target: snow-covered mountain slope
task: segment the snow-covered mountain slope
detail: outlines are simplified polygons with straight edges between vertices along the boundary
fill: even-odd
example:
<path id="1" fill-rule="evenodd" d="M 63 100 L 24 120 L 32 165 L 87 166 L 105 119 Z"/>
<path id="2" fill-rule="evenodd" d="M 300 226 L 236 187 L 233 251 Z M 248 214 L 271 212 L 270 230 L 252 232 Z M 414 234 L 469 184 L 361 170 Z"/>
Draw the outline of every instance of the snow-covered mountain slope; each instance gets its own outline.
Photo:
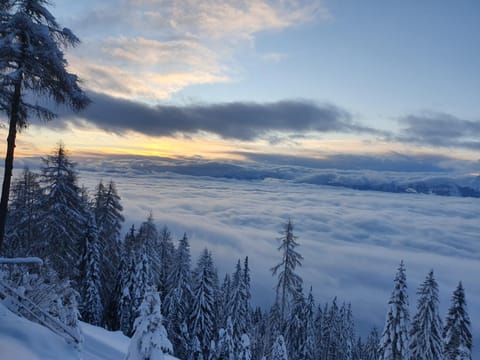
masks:
<path id="1" fill-rule="evenodd" d="M 124 358 L 131 340 L 120 332 L 111 332 L 101 328 L 84 323 L 81 324 L 84 337 L 84 342 L 79 351 L 72 345 L 67 344 L 66 341 L 46 328 L 18 316 L 11 312 L 0 302 L 0 359 L 10 360 L 68 360 L 72 359 L 97 360 L 119 360 Z M 177 360 L 173 357 L 167 356 L 166 360 Z"/>
<path id="2" fill-rule="evenodd" d="M 65 340 L 48 329 L 18 316 L 9 311 L 4 305 L 0 303 L 0 359 L 31 360 L 60 360 L 79 359 L 80 355 L 73 345 L 67 344 Z"/>

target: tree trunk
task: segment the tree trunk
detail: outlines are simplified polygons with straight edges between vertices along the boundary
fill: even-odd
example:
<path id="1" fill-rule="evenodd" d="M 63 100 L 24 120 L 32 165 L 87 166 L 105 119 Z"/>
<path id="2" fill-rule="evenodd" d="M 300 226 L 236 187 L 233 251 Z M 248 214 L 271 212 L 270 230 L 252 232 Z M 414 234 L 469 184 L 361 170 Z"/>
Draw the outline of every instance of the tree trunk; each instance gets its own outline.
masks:
<path id="1" fill-rule="evenodd" d="M 6 221 L 8 210 L 9 195 L 10 189 L 13 166 L 15 144 L 21 97 L 21 83 L 19 80 L 15 85 L 12 102 L 9 126 L 9 131 L 7 141 L 7 150 L 5 159 L 4 176 L 1 196 L 0 205 L 0 251 L 1 251 L 4 239 Z"/>

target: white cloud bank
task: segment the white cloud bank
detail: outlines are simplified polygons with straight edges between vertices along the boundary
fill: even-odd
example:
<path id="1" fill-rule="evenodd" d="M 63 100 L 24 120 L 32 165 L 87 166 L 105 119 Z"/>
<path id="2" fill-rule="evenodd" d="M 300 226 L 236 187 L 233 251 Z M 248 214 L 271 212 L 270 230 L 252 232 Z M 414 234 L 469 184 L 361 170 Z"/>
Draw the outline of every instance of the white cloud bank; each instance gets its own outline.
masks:
<path id="1" fill-rule="evenodd" d="M 177 239 L 186 231 L 190 238 L 194 257 L 206 246 L 212 250 L 222 278 L 224 271 L 232 272 L 236 259 L 248 255 L 251 263 L 254 296 L 253 302 L 260 305 L 270 305 L 274 299 L 273 289 L 275 281 L 268 270 L 279 261 L 276 238 L 283 222 L 289 217 L 293 219 L 305 261 L 300 271 L 305 281 L 305 288 L 312 285 L 318 302 L 326 302 L 337 296 L 340 300 L 351 301 L 361 332 L 373 325 L 382 326 L 396 268 L 402 258 L 406 263 L 412 315 L 416 304 L 415 290 L 432 267 L 440 286 L 441 310 L 445 315 L 453 291 L 459 280 L 464 282 L 475 338 L 480 339 L 480 288 L 477 277 L 480 270 L 480 226 L 478 222 L 479 199 L 410 194 L 393 194 L 353 190 L 295 183 L 285 180 L 243 181 L 193 177 L 163 174 L 141 176 L 125 174 L 120 177 L 114 176 L 126 210 L 126 229 L 133 223 L 139 225 L 152 210 L 158 225 L 168 224 Z M 87 172 L 80 177 L 91 188 L 99 178 L 108 179 L 113 175 Z"/>

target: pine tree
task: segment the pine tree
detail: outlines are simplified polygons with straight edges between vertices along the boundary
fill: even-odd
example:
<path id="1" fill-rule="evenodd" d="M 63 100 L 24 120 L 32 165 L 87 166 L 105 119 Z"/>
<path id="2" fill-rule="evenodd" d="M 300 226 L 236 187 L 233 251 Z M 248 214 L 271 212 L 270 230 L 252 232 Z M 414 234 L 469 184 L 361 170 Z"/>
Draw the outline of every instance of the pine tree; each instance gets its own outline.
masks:
<path id="1" fill-rule="evenodd" d="M 141 246 L 140 253 L 136 256 L 135 277 L 132 296 L 133 298 L 133 313 L 135 318 L 138 316 L 140 309 L 141 304 L 143 301 L 146 289 L 152 286 L 151 267 L 147 253 L 147 249 L 145 245 Z"/>
<path id="2" fill-rule="evenodd" d="M 419 297 L 417 304 L 417 311 L 413 319 L 410 334 L 410 360 L 443 360 L 442 324 L 439 314 L 438 303 L 439 303 L 438 294 L 438 285 L 434 278 L 432 269 L 427 276 L 424 282 L 418 289 L 417 294 Z"/>
<path id="3" fill-rule="evenodd" d="M 251 297 L 251 283 L 250 274 L 249 261 L 248 256 L 244 258 L 243 277 L 243 284 L 245 295 L 245 303 L 244 307 L 246 315 L 245 320 L 245 327 L 247 331 L 248 332 L 251 327 L 251 316 L 252 308 L 250 303 Z"/>
<path id="4" fill-rule="evenodd" d="M 100 253 L 97 229 L 93 217 L 90 215 L 86 228 L 85 239 L 86 249 L 84 259 L 84 264 L 85 268 L 82 280 L 83 280 L 82 288 L 83 292 L 82 319 L 86 322 L 96 326 L 100 326 L 102 321 L 103 311 L 103 306 L 100 291 L 101 286 L 100 261 Z"/>
<path id="5" fill-rule="evenodd" d="M 124 220 L 122 213 L 123 208 L 120 203 L 120 198 L 117 193 L 116 186 L 112 180 L 106 188 L 101 181 L 98 185 L 94 199 L 93 210 L 98 230 L 100 253 L 109 255 L 104 257 L 101 268 L 101 284 L 103 305 L 106 309 L 113 300 L 112 295 L 114 292 L 115 283 L 111 281 L 116 277 L 116 273 L 119 267 L 121 250 L 120 235 L 122 224 Z M 105 318 L 107 325 L 112 323 L 112 319 L 106 313 Z"/>
<path id="6" fill-rule="evenodd" d="M 292 304 L 290 314 L 286 323 L 285 337 L 289 358 L 293 359 L 297 359 L 301 357 L 301 351 L 305 344 L 306 340 L 306 320 L 304 316 L 305 314 L 305 301 L 302 288 L 300 286 L 296 291 Z"/>
<path id="7" fill-rule="evenodd" d="M 323 336 L 322 340 L 323 348 L 322 360 L 335 360 L 341 358 L 342 343 L 341 342 L 341 330 L 340 326 L 341 322 L 340 310 L 337 304 L 337 300 L 335 297 L 330 308 L 326 307 L 324 311 Z"/>
<path id="8" fill-rule="evenodd" d="M 364 360 L 378 360 L 379 356 L 379 344 L 380 340 L 377 329 L 374 327 L 371 331 L 366 340 L 364 347 Z"/>
<path id="9" fill-rule="evenodd" d="M 324 313 L 321 305 L 318 305 L 316 313 L 314 322 L 315 328 L 316 356 L 316 359 L 323 359 L 322 356 L 324 352 L 323 335 L 324 337 Z"/>
<path id="10" fill-rule="evenodd" d="M 409 360 L 409 339 L 408 335 L 409 321 L 409 315 L 408 306 L 409 306 L 407 290 L 405 264 L 401 261 L 394 283 L 395 285 L 389 303 L 389 309 L 379 347 L 379 360 Z"/>
<path id="11" fill-rule="evenodd" d="M 250 339 L 248 335 L 244 333 L 241 337 L 241 342 L 239 346 L 238 345 L 239 351 L 238 360 L 252 360 L 252 356 L 250 346 Z"/>
<path id="12" fill-rule="evenodd" d="M 443 332 L 445 360 L 472 360 L 472 339 L 471 326 L 466 303 L 465 294 L 462 283 L 460 282 L 453 294 L 451 305 L 448 312 Z"/>
<path id="13" fill-rule="evenodd" d="M 146 254 L 151 267 L 151 273 L 153 284 L 159 289 L 161 270 L 161 260 L 159 248 L 158 243 L 159 238 L 158 233 L 156 226 L 154 222 L 152 213 L 150 213 L 146 221 L 142 223 L 140 227 L 137 235 L 135 239 L 136 241 L 136 251 L 139 252 L 142 246 L 149 250 Z"/>
<path id="14" fill-rule="evenodd" d="M 226 329 L 219 329 L 218 342 L 217 349 L 215 358 L 221 360 L 219 359 L 226 360 L 235 360 L 235 351 L 236 345 L 234 341 L 234 334 L 232 321 L 231 317 L 228 316 Z"/>
<path id="15" fill-rule="evenodd" d="M 78 277 L 78 268 L 84 246 L 84 226 L 87 221 L 86 210 L 80 194 L 80 190 L 77 184 L 77 175 L 74 169 L 75 165 L 71 162 L 63 145 L 60 143 L 53 154 L 44 159 L 43 177 L 46 195 L 41 213 L 43 226 L 41 234 L 42 242 L 40 246 L 38 255 L 49 261 L 61 278 L 73 279 Z"/>
<path id="16" fill-rule="evenodd" d="M 174 265 L 173 263 L 174 259 L 175 248 L 173 242 L 169 229 L 165 225 L 160 232 L 158 239 L 158 253 L 160 257 L 159 289 L 162 301 L 164 301 L 171 288 L 168 278 L 171 272 Z"/>
<path id="17" fill-rule="evenodd" d="M 271 359 L 274 360 L 288 360 L 288 357 L 284 339 L 282 335 L 279 335 L 276 340 L 273 346 L 272 350 Z"/>
<path id="18" fill-rule="evenodd" d="M 457 287 L 453 293 L 452 300 L 445 323 L 445 327 L 443 330 L 444 348 L 445 360 L 472 360 L 472 332 L 470 322 L 470 317 L 468 316 L 467 305 L 465 298 L 465 292 L 462 284 L 460 281 Z"/>
<path id="19" fill-rule="evenodd" d="M 220 327 L 226 327 L 227 320 L 231 313 L 229 305 L 231 301 L 232 283 L 230 274 L 226 273 L 219 292 L 218 306 L 219 318 L 218 323 Z"/>
<path id="20" fill-rule="evenodd" d="M 162 323 L 163 319 L 161 312 L 161 303 L 159 293 L 153 288 L 149 288 L 146 292 L 139 309 L 139 315 L 135 321 L 134 327 L 135 331 L 131 340 L 126 358 L 126 360 L 151 360 L 155 359 L 157 360 L 166 359 L 165 354 L 172 354 L 172 345 L 168 339 L 166 331 Z"/>
<path id="21" fill-rule="evenodd" d="M 13 257 L 37 255 L 38 239 L 40 235 L 41 223 L 40 209 L 43 197 L 43 193 L 37 175 L 26 168 L 19 177 L 15 179 L 12 185 L 12 191 L 6 230 L 6 241 L 3 253 Z"/>
<path id="22" fill-rule="evenodd" d="M 355 345 L 355 334 L 353 314 L 351 308 L 351 304 L 345 305 L 345 303 L 342 307 L 341 314 L 342 319 L 341 326 L 341 348 L 344 350 L 343 355 L 345 360 L 351 360 L 353 357 Z"/>
<path id="23" fill-rule="evenodd" d="M 136 269 L 135 256 L 132 248 L 124 258 L 125 266 L 122 270 L 119 284 L 120 294 L 118 305 L 118 322 L 119 328 L 125 335 L 129 336 L 132 334 L 134 319 L 135 321 L 134 306 L 134 290 L 136 278 L 135 273 Z"/>
<path id="24" fill-rule="evenodd" d="M 89 100 L 80 87 L 77 76 L 66 71 L 67 65 L 62 49 L 78 44 L 79 40 L 69 29 L 60 27 L 56 20 L 46 7 L 50 3 L 46 0 L 18 0 L 14 1 L 3 1 L 0 11 L 0 111 L 4 111 L 9 118 L 9 125 L 2 191 L 0 203 L 0 250 L 2 247 L 6 220 L 17 130 L 27 127 L 29 118 L 34 117 L 44 120 L 49 120 L 55 117 L 55 113 L 45 107 L 39 105 L 38 98 L 47 98 L 58 104 L 65 104 L 76 112 L 88 105 Z"/>
<path id="25" fill-rule="evenodd" d="M 271 269 L 274 276 L 278 273 L 278 282 L 276 288 L 276 300 L 279 304 L 282 318 L 285 319 L 287 311 L 287 305 L 290 300 L 295 297 L 297 290 L 302 283 L 301 277 L 295 273 L 296 266 L 301 266 L 301 261 L 304 258 L 294 249 L 299 245 L 296 241 L 297 237 L 293 233 L 293 225 L 290 219 L 284 226 L 281 237 L 279 240 L 281 243 L 278 250 L 282 252 L 282 261 Z"/>
<path id="26" fill-rule="evenodd" d="M 312 288 L 310 288 L 309 294 L 306 300 L 303 316 L 305 324 L 305 339 L 300 350 L 301 358 L 305 360 L 312 360 L 316 359 L 316 342 L 315 321 L 314 317 L 315 313 L 315 304 L 313 295 Z"/>
<path id="27" fill-rule="evenodd" d="M 174 260 L 172 263 L 172 269 L 168 279 L 170 289 L 165 299 L 165 312 L 167 320 L 167 330 L 173 344 L 175 355 L 180 358 L 187 358 L 189 336 L 187 326 L 189 314 L 193 296 L 191 286 L 192 282 L 191 275 L 191 265 L 190 248 L 187 236 L 185 233 L 183 237 L 184 238 L 180 239 L 178 247 L 174 253 Z"/>
<path id="28" fill-rule="evenodd" d="M 230 300 L 228 304 L 228 315 L 231 319 L 233 324 L 233 339 L 235 343 L 239 343 L 241 335 L 247 331 L 246 322 L 248 309 L 246 309 L 247 299 L 246 287 L 244 275 L 241 267 L 240 260 L 238 260 L 235 271 L 232 277 L 232 280 L 230 296 Z"/>
<path id="29" fill-rule="evenodd" d="M 208 358 L 209 347 L 215 330 L 215 321 L 214 317 L 215 297 L 217 285 L 217 276 L 211 254 L 206 248 L 199 259 L 194 274 L 193 302 L 190 315 L 191 335 L 199 341 L 203 354 L 203 358 Z"/>

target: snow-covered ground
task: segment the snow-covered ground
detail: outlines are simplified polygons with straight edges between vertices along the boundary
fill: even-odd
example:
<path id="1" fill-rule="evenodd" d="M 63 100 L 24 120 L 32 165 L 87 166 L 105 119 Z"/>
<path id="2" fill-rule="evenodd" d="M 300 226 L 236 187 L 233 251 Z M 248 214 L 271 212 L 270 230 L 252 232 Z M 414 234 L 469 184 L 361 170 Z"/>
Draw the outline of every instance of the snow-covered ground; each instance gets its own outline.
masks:
<path id="1" fill-rule="evenodd" d="M 79 350 L 72 345 L 67 344 L 65 340 L 48 329 L 23 318 L 21 318 L 11 312 L 0 302 L 0 359 L 11 360 L 68 360 L 72 359 L 95 360 L 119 360 L 125 357 L 129 344 L 130 339 L 119 332 L 111 332 L 88 324 L 82 323 L 82 329 L 84 337 L 84 342 Z M 167 356 L 165 360 L 175 360 L 176 358 Z"/>

